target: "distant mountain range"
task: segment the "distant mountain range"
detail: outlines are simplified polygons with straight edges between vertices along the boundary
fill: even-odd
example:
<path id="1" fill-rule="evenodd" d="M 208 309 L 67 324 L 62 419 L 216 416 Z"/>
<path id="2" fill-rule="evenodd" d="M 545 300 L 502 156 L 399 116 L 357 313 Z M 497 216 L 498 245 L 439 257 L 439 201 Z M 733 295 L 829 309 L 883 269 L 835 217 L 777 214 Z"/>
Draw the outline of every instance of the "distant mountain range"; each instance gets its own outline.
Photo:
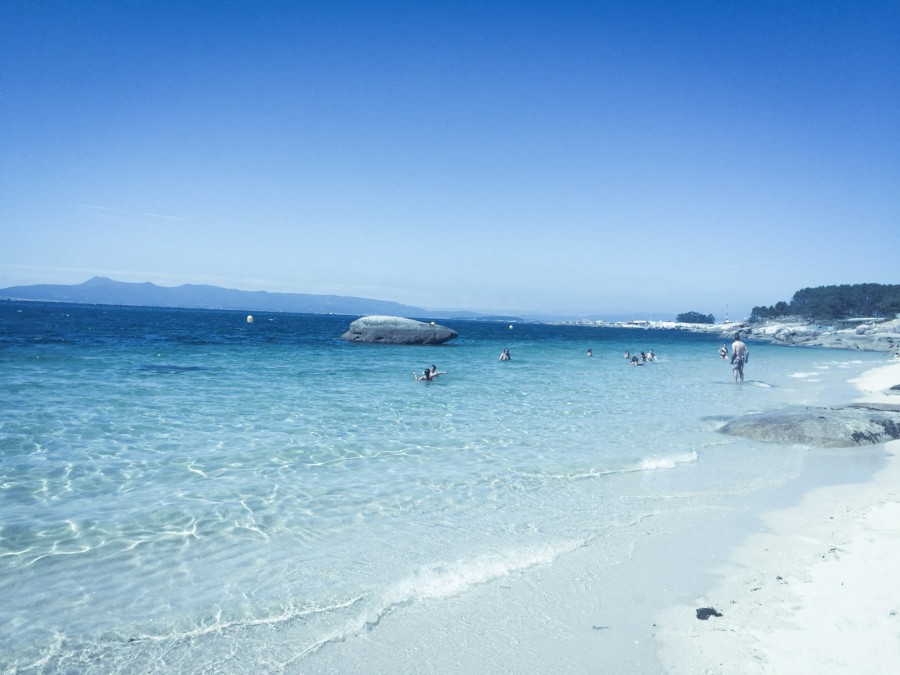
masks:
<path id="1" fill-rule="evenodd" d="M 104 277 L 94 277 L 79 285 L 41 285 L 19 286 L 0 289 L 0 298 L 4 299 L 92 304 L 215 309 L 349 315 L 364 315 L 435 316 L 434 312 L 394 302 L 344 296 L 233 290 L 209 285 L 183 285 L 176 287 L 162 287 L 149 282 L 141 283 L 120 282 Z M 456 318 L 484 318 L 471 313 L 460 312 L 442 315 Z"/>
<path id="2" fill-rule="evenodd" d="M 69 285 L 55 285 L 45 284 L 0 288 L 0 300 L 60 302 L 92 304 L 205 309 L 219 309 L 255 312 L 260 311 L 344 315 L 350 316 L 387 315 L 434 319 L 438 318 L 517 322 L 528 321 L 551 322 L 578 320 L 601 320 L 610 322 L 654 319 L 653 315 L 640 312 L 621 314 L 586 313 L 579 316 L 559 314 L 531 314 L 520 316 L 509 314 L 487 314 L 458 310 L 428 310 L 395 302 L 348 296 L 234 290 L 210 285 L 187 284 L 175 287 L 164 287 L 148 282 L 140 283 L 116 281 L 105 277 L 96 276 L 81 284 Z M 657 320 L 671 320 L 674 315 L 657 316 Z"/>

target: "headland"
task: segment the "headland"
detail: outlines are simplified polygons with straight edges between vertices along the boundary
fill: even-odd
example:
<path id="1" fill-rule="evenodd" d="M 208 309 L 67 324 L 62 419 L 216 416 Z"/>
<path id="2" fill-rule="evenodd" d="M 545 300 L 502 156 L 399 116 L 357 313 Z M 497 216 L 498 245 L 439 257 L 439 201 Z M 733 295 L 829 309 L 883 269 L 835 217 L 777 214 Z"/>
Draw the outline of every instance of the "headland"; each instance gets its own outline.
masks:
<path id="1" fill-rule="evenodd" d="M 786 318 L 782 320 L 773 320 L 762 322 L 727 322 L 707 324 L 666 321 L 635 321 L 617 322 L 587 321 L 567 322 L 571 324 L 622 328 L 675 330 L 713 335 L 722 340 L 731 340 L 737 332 L 746 340 L 789 346 L 796 346 L 888 352 L 900 358 L 900 319 L 859 318 L 842 320 L 830 323 L 818 323 L 797 318 Z"/>

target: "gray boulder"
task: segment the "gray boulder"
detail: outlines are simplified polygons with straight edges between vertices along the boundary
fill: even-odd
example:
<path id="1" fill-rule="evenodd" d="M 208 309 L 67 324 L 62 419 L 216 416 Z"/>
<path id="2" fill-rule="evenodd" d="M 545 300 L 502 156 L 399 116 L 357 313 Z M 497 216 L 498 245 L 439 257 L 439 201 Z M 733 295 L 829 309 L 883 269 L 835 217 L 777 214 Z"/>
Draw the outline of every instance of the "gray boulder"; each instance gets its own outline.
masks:
<path id="1" fill-rule="evenodd" d="M 823 447 L 847 447 L 880 443 L 900 438 L 900 406 L 891 405 L 860 404 L 829 408 L 817 408 L 807 407 L 742 416 L 728 422 L 718 430 L 722 433 L 757 440 L 788 444 L 802 444 Z"/>
<path id="2" fill-rule="evenodd" d="M 367 316 L 356 320 L 351 323 L 347 332 L 342 335 L 340 339 L 353 342 L 413 345 L 437 345 L 442 344 L 458 336 L 457 332 L 449 328 L 433 323 L 427 323 L 401 317 L 391 316 Z"/>

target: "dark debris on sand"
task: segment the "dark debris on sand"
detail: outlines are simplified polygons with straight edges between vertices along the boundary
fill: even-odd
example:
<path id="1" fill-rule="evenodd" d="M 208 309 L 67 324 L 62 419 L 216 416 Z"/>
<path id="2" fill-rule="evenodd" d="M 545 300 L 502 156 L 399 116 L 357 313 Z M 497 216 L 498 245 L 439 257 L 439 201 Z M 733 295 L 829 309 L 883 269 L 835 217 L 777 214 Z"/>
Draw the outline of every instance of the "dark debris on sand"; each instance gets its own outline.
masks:
<path id="1" fill-rule="evenodd" d="M 712 607 L 707 607 L 705 608 L 698 608 L 696 611 L 696 615 L 699 620 L 705 621 L 712 617 L 721 617 L 724 615 Z"/>

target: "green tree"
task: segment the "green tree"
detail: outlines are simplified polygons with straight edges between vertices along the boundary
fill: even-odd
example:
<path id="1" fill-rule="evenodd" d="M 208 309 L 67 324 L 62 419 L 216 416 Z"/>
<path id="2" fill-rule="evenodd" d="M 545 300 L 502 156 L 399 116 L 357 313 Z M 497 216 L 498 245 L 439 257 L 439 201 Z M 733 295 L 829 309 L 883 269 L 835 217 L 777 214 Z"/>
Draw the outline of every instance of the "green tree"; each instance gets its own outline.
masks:
<path id="1" fill-rule="evenodd" d="M 706 315 L 693 311 L 676 315 L 676 321 L 682 323 L 705 324 L 711 324 L 715 323 L 715 318 L 712 314 Z"/>
<path id="2" fill-rule="evenodd" d="M 751 313 L 751 321 L 759 321 L 791 315 L 799 316 L 809 320 L 823 320 L 827 321 L 857 317 L 869 317 L 892 318 L 900 312 L 900 285 L 868 284 L 822 286 L 814 288 L 804 288 L 795 293 L 790 303 L 780 302 L 768 307 L 762 306 L 754 307 Z"/>

